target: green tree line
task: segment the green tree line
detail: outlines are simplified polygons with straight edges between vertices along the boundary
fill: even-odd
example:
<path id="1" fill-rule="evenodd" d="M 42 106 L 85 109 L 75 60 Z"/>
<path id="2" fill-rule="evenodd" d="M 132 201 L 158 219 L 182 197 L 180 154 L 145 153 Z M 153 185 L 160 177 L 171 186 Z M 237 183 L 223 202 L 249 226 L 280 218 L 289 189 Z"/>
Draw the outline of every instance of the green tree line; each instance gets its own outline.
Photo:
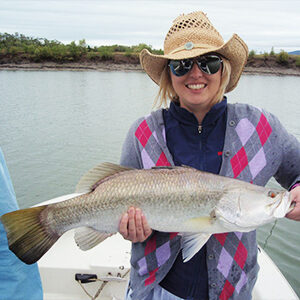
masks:
<path id="1" fill-rule="evenodd" d="M 133 46 L 128 46 L 118 45 L 91 47 L 87 45 L 85 39 L 80 40 L 77 44 L 74 40 L 68 44 L 64 44 L 56 40 L 49 40 L 45 38 L 38 38 L 28 37 L 22 34 L 17 33 L 13 34 L 4 33 L 0 33 L 0 59 L 3 60 L 5 58 L 13 62 L 28 60 L 34 62 L 52 61 L 55 62 L 68 62 L 91 61 L 104 61 L 113 59 L 116 54 L 122 54 L 129 57 L 137 57 L 139 53 L 142 49 L 147 49 L 151 52 L 157 54 L 162 54 L 163 50 L 153 50 L 151 45 L 141 44 Z"/>
<path id="2" fill-rule="evenodd" d="M 163 51 L 154 49 L 149 45 L 141 43 L 141 44 L 133 46 L 116 45 L 106 46 L 97 46 L 91 47 L 87 45 L 85 39 L 80 40 L 77 44 L 74 40 L 68 44 L 64 44 L 56 40 L 49 40 L 45 38 L 35 38 L 26 36 L 18 33 L 12 34 L 4 33 L 0 33 L 0 63 L 11 62 L 15 63 L 27 61 L 32 62 L 38 62 L 51 61 L 59 63 L 68 62 L 83 62 L 88 61 L 93 62 L 111 60 L 115 60 L 116 56 L 120 54 L 131 58 L 132 63 L 139 63 L 138 56 L 141 50 L 146 49 L 155 54 L 163 54 Z M 253 49 L 249 53 L 248 64 L 252 59 L 267 61 L 271 59 L 275 59 L 277 63 L 284 66 L 295 65 L 300 68 L 300 55 L 290 55 L 283 50 L 276 54 L 275 54 L 273 47 L 269 53 L 257 54 Z"/>
<path id="3" fill-rule="evenodd" d="M 274 58 L 278 64 L 283 66 L 287 66 L 295 64 L 298 67 L 300 67 L 300 56 L 298 55 L 291 55 L 286 52 L 287 51 L 282 50 L 278 53 L 277 54 L 274 52 L 274 48 L 272 47 L 270 52 L 265 52 L 262 54 L 258 54 L 253 50 L 250 51 L 248 61 L 251 61 L 251 59 L 263 60 L 266 61 L 271 59 Z"/>

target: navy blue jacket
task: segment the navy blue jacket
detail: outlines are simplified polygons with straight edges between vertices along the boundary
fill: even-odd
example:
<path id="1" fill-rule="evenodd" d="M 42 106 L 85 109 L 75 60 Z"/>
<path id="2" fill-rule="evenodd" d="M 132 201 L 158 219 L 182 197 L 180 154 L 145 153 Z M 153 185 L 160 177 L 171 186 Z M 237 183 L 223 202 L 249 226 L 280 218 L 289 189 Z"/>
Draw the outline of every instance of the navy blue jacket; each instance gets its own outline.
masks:
<path id="1" fill-rule="evenodd" d="M 164 122 L 165 124 L 167 145 L 169 150 L 172 155 L 175 165 L 185 165 L 193 167 L 197 169 L 213 173 L 218 174 L 221 166 L 226 126 L 226 115 L 227 99 L 225 99 L 211 108 L 204 118 L 200 125 L 194 114 L 193 114 L 171 101 L 169 109 L 163 111 Z M 206 260 L 206 247 L 204 246 L 190 261 L 183 263 L 181 251 L 178 255 L 175 262 L 169 272 L 160 284 L 164 288 L 173 294 L 182 298 L 201 299 L 208 299 L 208 280 Z"/>

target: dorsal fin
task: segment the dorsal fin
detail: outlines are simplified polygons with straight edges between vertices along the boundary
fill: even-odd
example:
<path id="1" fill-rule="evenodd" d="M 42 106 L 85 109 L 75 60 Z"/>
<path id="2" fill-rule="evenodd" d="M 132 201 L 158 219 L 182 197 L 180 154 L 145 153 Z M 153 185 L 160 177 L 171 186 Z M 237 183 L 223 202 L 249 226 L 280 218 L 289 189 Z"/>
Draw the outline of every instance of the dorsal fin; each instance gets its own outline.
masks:
<path id="1" fill-rule="evenodd" d="M 104 179 L 105 178 L 124 171 L 133 170 L 132 168 L 125 167 L 115 164 L 107 162 L 106 162 L 97 166 L 90 170 L 84 175 L 82 177 L 78 183 L 76 187 L 76 193 L 86 193 L 90 192 L 96 188 L 98 182 Z"/>

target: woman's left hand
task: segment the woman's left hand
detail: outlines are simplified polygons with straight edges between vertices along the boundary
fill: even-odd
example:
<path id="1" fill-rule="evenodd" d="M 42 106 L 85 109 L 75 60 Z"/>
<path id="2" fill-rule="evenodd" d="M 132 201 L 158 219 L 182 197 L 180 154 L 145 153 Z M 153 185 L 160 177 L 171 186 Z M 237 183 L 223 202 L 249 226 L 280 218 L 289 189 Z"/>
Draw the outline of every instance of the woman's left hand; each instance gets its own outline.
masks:
<path id="1" fill-rule="evenodd" d="M 291 212 L 286 215 L 286 217 L 293 220 L 300 221 L 300 186 L 297 186 L 297 187 L 291 190 L 290 192 L 290 196 L 292 200 L 292 204 L 293 202 L 295 203 L 295 207 L 294 208 Z"/>

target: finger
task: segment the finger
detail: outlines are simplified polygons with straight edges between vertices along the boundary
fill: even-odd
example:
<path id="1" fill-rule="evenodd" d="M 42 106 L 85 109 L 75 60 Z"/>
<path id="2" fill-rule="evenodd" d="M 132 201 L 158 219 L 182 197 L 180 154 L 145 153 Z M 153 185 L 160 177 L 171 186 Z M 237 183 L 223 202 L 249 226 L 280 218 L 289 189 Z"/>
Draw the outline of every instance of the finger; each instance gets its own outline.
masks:
<path id="1" fill-rule="evenodd" d="M 144 241 L 145 237 L 144 234 L 144 230 L 142 222 L 142 214 L 140 209 L 138 207 L 135 211 L 135 219 L 136 231 L 136 235 L 137 241 L 141 242 Z"/>
<path id="2" fill-rule="evenodd" d="M 148 238 L 152 233 L 152 229 L 150 227 L 144 214 L 142 214 L 142 221 L 144 232 L 145 239 L 146 238 Z"/>
<path id="3" fill-rule="evenodd" d="M 128 224 L 128 237 L 132 242 L 136 242 L 136 233 L 135 216 L 135 208 L 131 207 L 128 211 L 128 217 L 129 215 Z"/>
<path id="4" fill-rule="evenodd" d="M 119 232 L 126 240 L 128 236 L 128 232 L 127 228 L 128 226 L 128 222 L 129 216 L 128 218 L 128 213 L 125 213 L 121 218 L 119 225 Z"/>
<path id="5" fill-rule="evenodd" d="M 300 205 L 296 203 L 296 205 L 293 210 L 286 215 L 287 218 L 297 221 L 300 221 Z"/>

